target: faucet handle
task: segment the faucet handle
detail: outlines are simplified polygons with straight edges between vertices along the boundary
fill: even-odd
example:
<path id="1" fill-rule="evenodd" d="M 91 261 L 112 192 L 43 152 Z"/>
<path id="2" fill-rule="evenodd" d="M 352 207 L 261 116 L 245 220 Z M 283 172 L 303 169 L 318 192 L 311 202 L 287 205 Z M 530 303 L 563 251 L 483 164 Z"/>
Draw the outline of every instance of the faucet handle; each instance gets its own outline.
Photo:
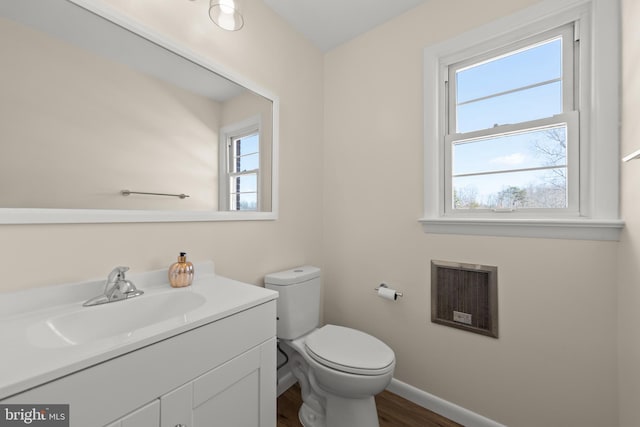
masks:
<path id="1" fill-rule="evenodd" d="M 125 273 L 129 270 L 129 266 L 118 266 L 113 269 L 108 276 L 107 281 L 107 287 L 110 283 L 114 283 L 117 280 L 124 280 L 125 278 Z"/>

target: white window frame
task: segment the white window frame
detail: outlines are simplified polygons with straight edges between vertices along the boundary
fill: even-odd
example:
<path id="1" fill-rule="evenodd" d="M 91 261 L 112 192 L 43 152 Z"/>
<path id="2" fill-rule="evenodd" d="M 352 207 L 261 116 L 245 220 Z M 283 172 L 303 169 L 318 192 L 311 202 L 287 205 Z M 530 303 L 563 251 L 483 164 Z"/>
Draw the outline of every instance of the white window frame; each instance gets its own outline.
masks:
<path id="1" fill-rule="evenodd" d="M 420 220 L 426 233 L 435 233 L 605 240 L 618 240 L 623 223 L 619 217 L 619 97 L 620 43 L 619 29 L 619 0 L 547 0 L 519 12 L 425 49 L 424 53 L 425 139 L 425 215 Z M 448 66 L 483 53 L 499 49 L 576 21 L 580 44 L 580 53 L 577 58 L 579 80 L 574 83 L 579 114 L 580 149 L 579 168 L 573 167 L 569 172 L 578 172 L 579 190 L 574 193 L 575 198 L 571 209 L 563 210 L 550 209 L 513 211 L 483 211 L 446 209 L 449 202 L 446 173 L 450 173 L 450 160 L 445 139 L 447 122 L 446 100 L 447 90 L 444 83 L 448 78 Z M 575 117 L 566 117 L 571 121 L 577 121 L 576 113 L 570 113 Z"/>
<path id="2" fill-rule="evenodd" d="M 255 133 L 259 134 L 258 162 L 259 168 L 248 172 L 257 174 L 257 207 L 255 211 L 259 212 L 261 209 L 261 200 L 262 194 L 261 190 L 262 146 L 261 120 L 259 115 L 258 115 L 230 125 L 224 126 L 220 131 L 219 156 L 219 209 L 227 211 L 231 209 L 231 179 L 236 176 L 244 174 L 244 172 L 235 173 L 231 172 L 232 150 L 231 144 L 234 139 Z M 253 210 L 244 212 L 255 212 Z"/>

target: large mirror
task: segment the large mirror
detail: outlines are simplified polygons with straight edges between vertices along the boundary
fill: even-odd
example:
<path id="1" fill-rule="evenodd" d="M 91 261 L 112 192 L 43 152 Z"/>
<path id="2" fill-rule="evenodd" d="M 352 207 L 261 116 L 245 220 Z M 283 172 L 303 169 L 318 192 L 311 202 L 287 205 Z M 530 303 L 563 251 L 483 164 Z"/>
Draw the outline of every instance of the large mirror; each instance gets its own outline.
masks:
<path id="1" fill-rule="evenodd" d="M 248 82 L 216 69 L 210 61 L 116 13 L 97 6 L 95 0 L 1 0 L 0 5 L 0 50 L 4 57 L 0 93 L 0 223 L 184 221 L 249 219 L 274 219 L 276 214 L 277 99 L 272 95 Z"/>

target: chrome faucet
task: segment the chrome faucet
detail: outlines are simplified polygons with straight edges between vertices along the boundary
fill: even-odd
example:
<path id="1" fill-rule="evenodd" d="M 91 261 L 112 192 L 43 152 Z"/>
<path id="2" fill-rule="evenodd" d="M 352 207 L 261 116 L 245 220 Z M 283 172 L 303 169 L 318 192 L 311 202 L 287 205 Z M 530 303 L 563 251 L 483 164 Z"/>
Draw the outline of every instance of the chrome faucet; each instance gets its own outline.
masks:
<path id="1" fill-rule="evenodd" d="M 119 266 L 111 271 L 106 281 L 104 293 L 103 294 L 90 299 L 83 304 L 83 306 L 91 306 L 118 301 L 144 294 L 143 290 L 138 290 L 133 283 L 125 278 L 125 272 L 129 270 L 129 267 Z"/>

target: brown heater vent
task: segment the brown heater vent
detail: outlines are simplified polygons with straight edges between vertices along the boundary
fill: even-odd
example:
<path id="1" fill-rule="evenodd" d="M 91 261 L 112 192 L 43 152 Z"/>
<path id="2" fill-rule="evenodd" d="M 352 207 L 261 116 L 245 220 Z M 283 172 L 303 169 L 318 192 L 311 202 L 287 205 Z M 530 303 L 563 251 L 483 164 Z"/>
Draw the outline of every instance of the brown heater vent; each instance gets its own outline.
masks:
<path id="1" fill-rule="evenodd" d="M 449 326 L 497 338 L 498 334 L 497 285 L 497 267 L 432 260 L 431 265 L 431 318 L 432 322 Z"/>

